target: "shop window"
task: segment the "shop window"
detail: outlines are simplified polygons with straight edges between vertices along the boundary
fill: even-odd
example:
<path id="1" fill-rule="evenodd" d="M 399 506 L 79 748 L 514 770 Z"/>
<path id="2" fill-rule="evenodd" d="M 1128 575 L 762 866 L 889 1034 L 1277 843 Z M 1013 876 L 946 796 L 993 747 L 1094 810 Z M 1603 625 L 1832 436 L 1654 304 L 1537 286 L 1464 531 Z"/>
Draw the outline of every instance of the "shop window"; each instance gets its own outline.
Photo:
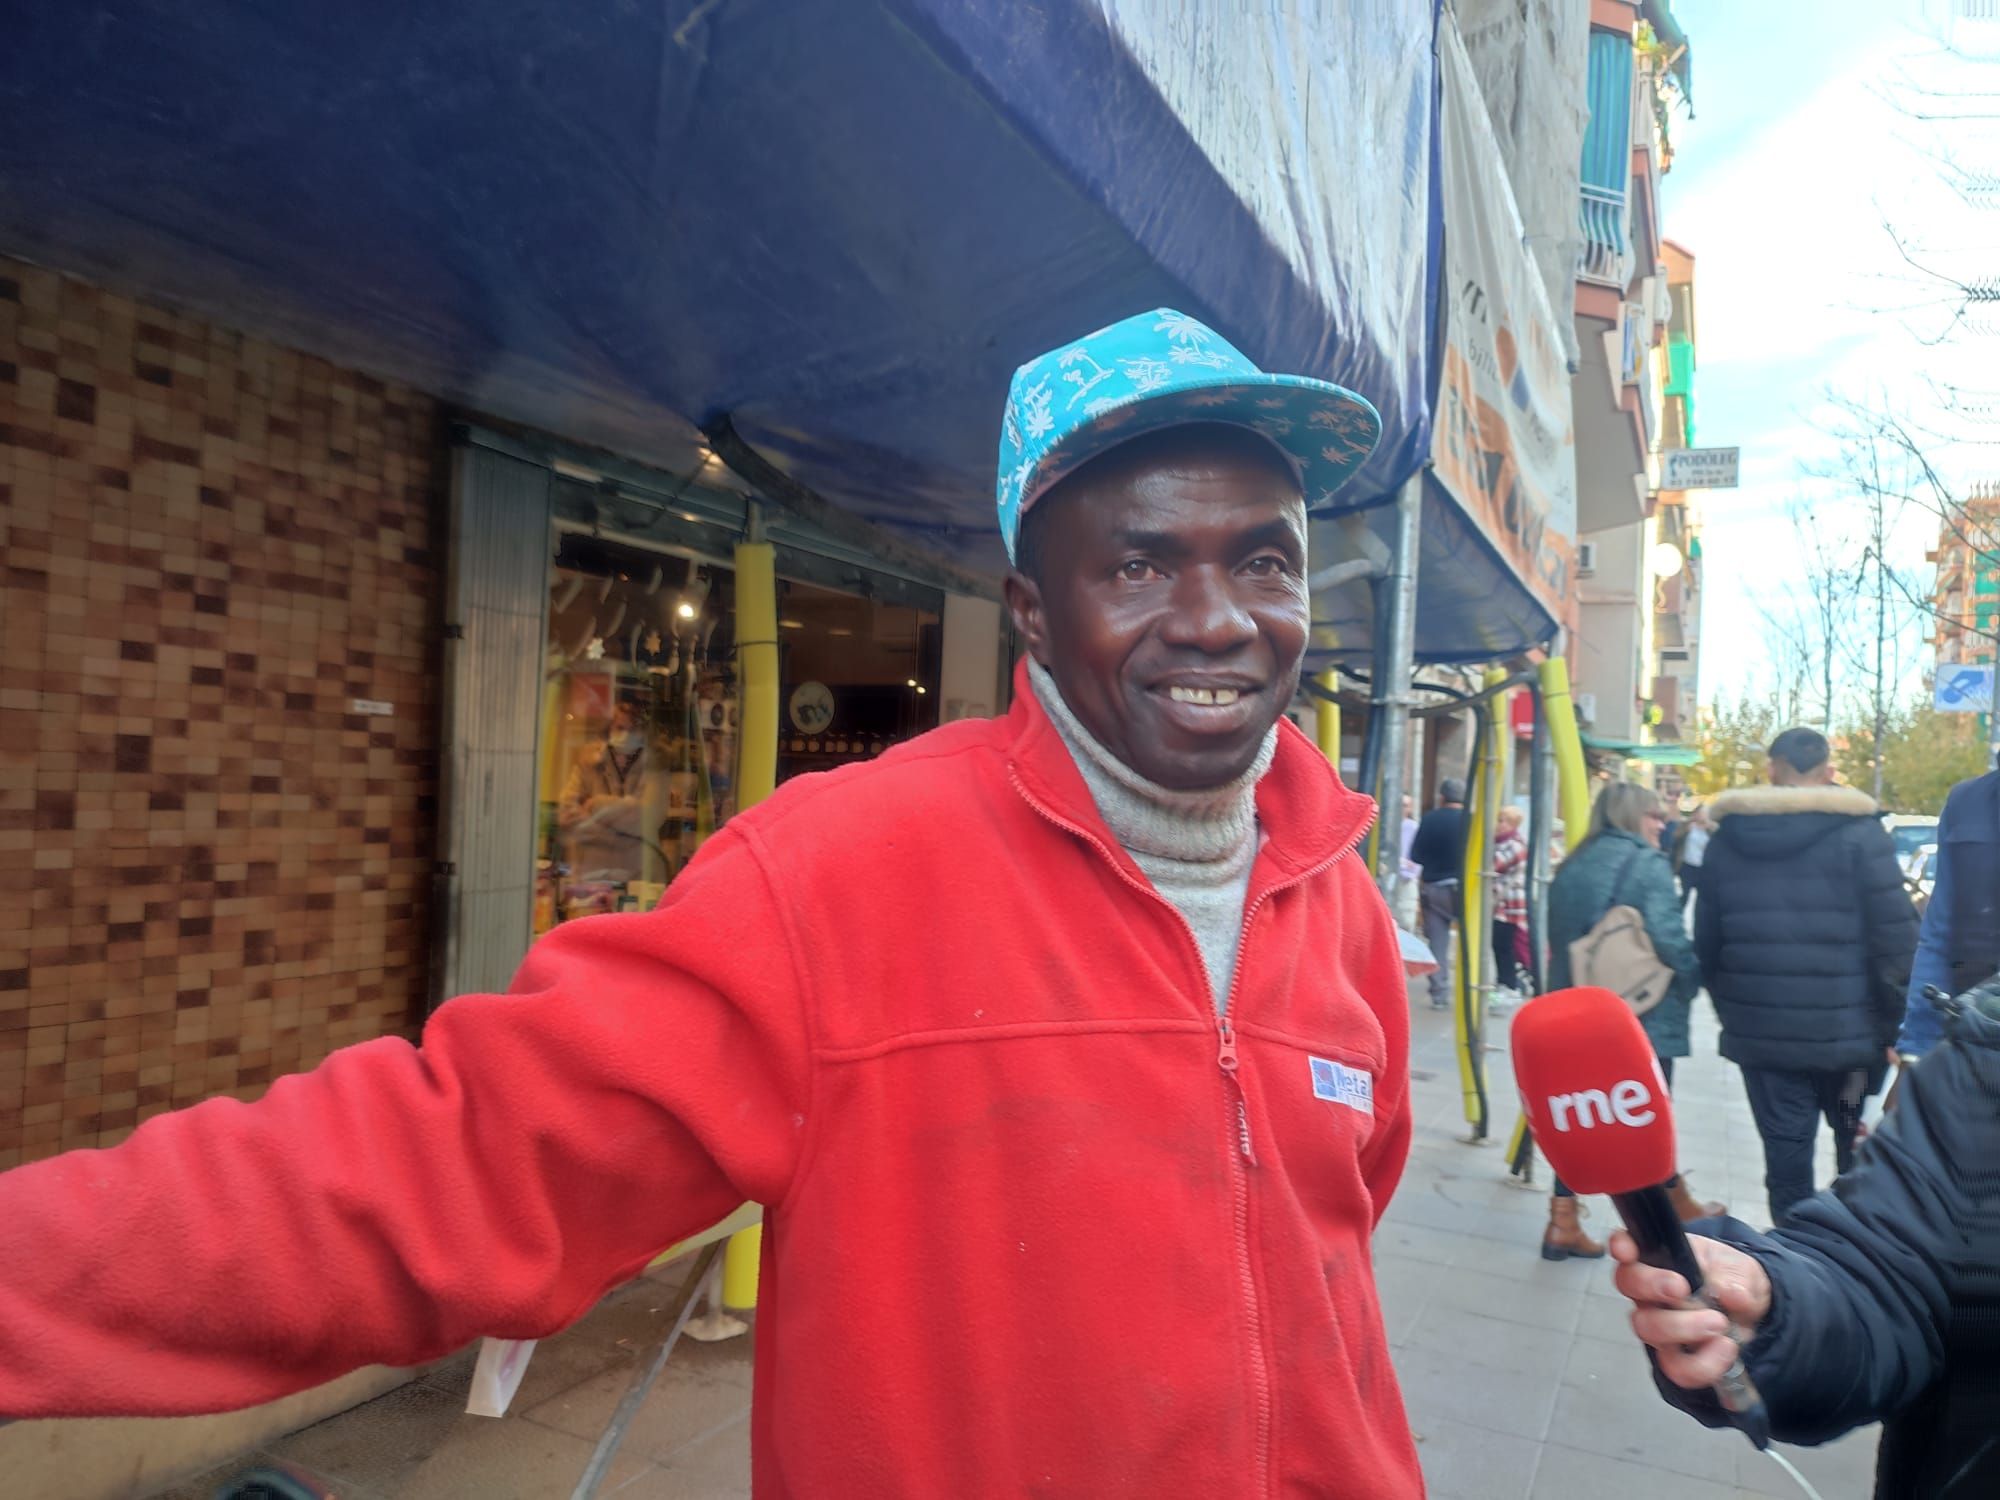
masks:
<path id="1" fill-rule="evenodd" d="M 540 811 L 534 929 L 538 935 L 568 917 L 649 907 L 700 847 L 735 811 L 741 705 L 735 658 L 733 570 L 725 566 L 647 550 L 578 533 L 562 538 L 552 571 L 540 744 Z M 940 612 L 779 578 L 780 631 L 779 779 L 868 760 L 937 723 Z"/>

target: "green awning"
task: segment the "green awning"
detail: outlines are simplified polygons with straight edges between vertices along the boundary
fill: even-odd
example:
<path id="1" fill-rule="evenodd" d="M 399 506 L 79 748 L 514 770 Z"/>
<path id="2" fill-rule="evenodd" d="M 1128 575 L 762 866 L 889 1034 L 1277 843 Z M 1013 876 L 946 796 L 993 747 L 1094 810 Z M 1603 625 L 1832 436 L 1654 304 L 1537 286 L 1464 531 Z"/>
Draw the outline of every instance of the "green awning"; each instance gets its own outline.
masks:
<path id="1" fill-rule="evenodd" d="M 1699 764 L 1702 758 L 1698 746 L 1671 743 L 1647 744 L 1601 739 L 1584 733 L 1581 737 L 1585 748 L 1652 765 L 1688 767 Z"/>

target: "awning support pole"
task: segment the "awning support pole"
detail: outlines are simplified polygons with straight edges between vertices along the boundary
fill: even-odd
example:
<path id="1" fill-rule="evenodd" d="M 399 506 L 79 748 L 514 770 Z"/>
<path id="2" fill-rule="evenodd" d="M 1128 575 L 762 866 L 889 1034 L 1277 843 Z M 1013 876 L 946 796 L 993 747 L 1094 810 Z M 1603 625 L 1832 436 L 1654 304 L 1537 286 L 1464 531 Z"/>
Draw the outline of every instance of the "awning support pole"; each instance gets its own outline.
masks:
<path id="1" fill-rule="evenodd" d="M 1381 716 L 1378 790 L 1379 804 L 1378 820 L 1385 836 L 1378 838 L 1376 874 L 1384 894 L 1393 900 L 1401 866 L 1402 799 L 1405 789 L 1414 663 L 1416 588 L 1423 477 L 1422 471 L 1406 480 L 1395 501 L 1396 520 L 1387 574 L 1377 594 L 1384 618 L 1379 638 L 1384 642 L 1381 657 L 1374 663 L 1371 714 Z"/>

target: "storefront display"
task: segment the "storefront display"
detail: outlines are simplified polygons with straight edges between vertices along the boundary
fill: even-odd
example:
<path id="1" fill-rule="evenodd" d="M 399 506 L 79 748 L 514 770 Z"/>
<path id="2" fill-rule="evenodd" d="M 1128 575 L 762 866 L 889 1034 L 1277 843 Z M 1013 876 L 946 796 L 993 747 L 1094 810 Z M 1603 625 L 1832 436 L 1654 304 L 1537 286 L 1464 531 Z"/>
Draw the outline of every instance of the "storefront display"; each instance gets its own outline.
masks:
<path id="1" fill-rule="evenodd" d="M 740 706 L 735 661 L 734 576 L 727 565 L 564 531 L 551 570 L 539 775 L 541 811 L 533 924 L 536 935 L 573 916 L 649 908 L 704 841 L 734 813 Z M 778 779 L 868 759 L 937 723 L 939 610 L 911 602 L 888 602 L 781 577 L 779 581 L 781 712 Z"/>

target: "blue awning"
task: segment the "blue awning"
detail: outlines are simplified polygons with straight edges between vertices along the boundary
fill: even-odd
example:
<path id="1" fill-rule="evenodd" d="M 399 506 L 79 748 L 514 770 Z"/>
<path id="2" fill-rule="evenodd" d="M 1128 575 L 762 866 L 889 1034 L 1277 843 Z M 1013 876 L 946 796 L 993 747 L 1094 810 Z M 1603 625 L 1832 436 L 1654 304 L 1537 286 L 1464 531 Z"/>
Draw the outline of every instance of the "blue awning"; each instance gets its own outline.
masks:
<path id="1" fill-rule="evenodd" d="M 1388 496 L 1427 446 L 1433 0 L 1306 8 L 1259 0 L 1221 23 L 1107 0 L 1049 0 L 1031 7 L 962 0 L 652 0 L 368 0 L 329 6 L 110 1 L 27 7 L 12 24 L 0 68 L 0 248 L 393 377 L 480 409 L 678 469 L 697 461 L 696 428 L 722 415 L 763 454 L 837 504 L 997 565 L 990 496 L 1001 397 L 1022 358 L 1135 310 L 1171 303 L 1203 317 L 1265 366 L 1332 378 L 1369 396 L 1386 421 L 1383 447 L 1347 491 L 1357 505 Z"/>

